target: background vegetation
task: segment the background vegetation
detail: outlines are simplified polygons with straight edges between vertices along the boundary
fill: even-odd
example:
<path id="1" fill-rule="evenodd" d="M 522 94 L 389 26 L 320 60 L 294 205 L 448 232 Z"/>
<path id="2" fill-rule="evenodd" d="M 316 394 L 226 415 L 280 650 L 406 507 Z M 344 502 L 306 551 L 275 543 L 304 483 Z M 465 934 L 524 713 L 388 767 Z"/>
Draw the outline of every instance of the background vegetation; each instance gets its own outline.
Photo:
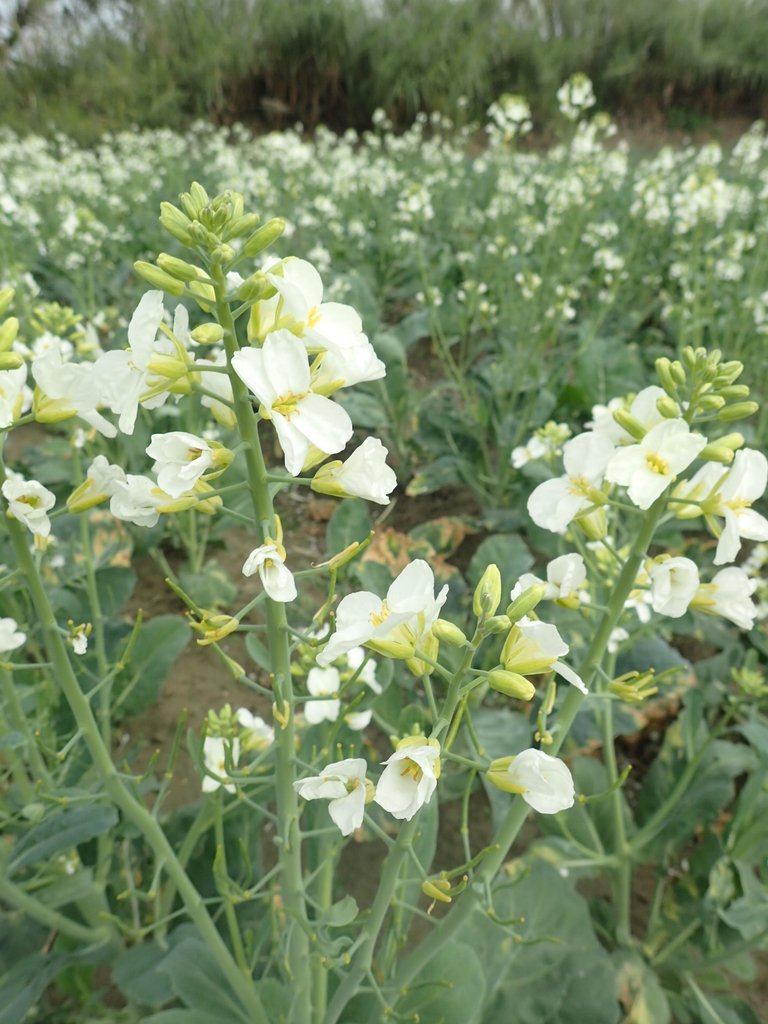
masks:
<path id="1" fill-rule="evenodd" d="M 694 128 L 702 117 L 737 111 L 752 117 L 764 113 L 768 94 L 768 0 L 471 0 L 141 0 L 20 0 L 7 6 L 0 49 L 0 119 L 13 127 L 42 132 L 61 130 L 90 142 L 102 132 L 131 126 L 177 126 L 199 116 L 282 128 L 299 120 L 306 126 L 367 127 L 376 107 L 384 108 L 397 126 L 407 126 L 419 110 L 438 111 L 459 120 L 477 118 L 502 91 L 522 92 L 530 99 L 539 121 L 552 113 L 555 88 L 577 69 L 593 78 L 600 106 L 613 112 L 660 113 L 675 127 Z"/>

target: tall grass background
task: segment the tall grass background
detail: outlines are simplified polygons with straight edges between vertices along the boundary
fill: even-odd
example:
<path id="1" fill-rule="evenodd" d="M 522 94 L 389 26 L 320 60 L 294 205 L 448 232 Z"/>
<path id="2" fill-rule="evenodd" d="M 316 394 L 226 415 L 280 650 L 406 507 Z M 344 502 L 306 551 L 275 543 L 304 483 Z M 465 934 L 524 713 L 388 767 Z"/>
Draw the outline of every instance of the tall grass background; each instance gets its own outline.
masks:
<path id="1" fill-rule="evenodd" d="M 41 0 L 27 7 L 26 22 L 14 29 L 11 17 L 1 52 L 0 121 L 18 129 L 40 132 L 63 131 L 86 143 L 103 132 L 132 126 L 180 126 L 202 116 L 219 122 L 242 121 L 269 128 L 292 124 L 367 127 L 375 108 L 383 108 L 398 127 L 410 123 L 417 111 L 439 111 L 460 120 L 477 118 L 501 92 L 521 92 L 529 98 L 541 122 L 554 113 L 554 90 L 570 73 L 582 69 L 593 79 L 601 106 L 615 113 L 625 109 L 663 114 L 668 120 L 738 111 L 754 118 L 768 109 L 768 0 L 323 0 L 72 0 L 63 6 L 54 0 Z"/>

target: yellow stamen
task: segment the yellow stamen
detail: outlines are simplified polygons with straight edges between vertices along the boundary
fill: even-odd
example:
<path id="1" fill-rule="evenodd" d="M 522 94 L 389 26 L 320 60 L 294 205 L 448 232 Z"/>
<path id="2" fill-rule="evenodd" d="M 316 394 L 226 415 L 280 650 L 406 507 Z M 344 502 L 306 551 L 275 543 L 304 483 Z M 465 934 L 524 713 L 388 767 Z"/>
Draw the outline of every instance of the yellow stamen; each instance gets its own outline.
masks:
<path id="1" fill-rule="evenodd" d="M 375 627 L 379 626 L 391 615 L 386 600 L 382 604 L 381 609 L 379 613 L 373 612 L 370 614 L 369 619 L 370 623 Z"/>
<path id="2" fill-rule="evenodd" d="M 646 456 L 646 462 L 649 469 L 654 473 L 661 475 L 670 475 L 670 468 L 668 462 L 659 455 L 655 453 L 648 453 Z"/>
<path id="3" fill-rule="evenodd" d="M 421 780 L 423 776 L 423 771 L 419 765 L 410 758 L 406 758 L 401 773 L 401 778 L 409 775 L 413 777 L 414 781 L 418 784 Z"/>
<path id="4" fill-rule="evenodd" d="M 272 403 L 272 410 L 290 420 L 292 416 L 297 410 L 297 405 L 305 397 L 307 392 L 297 395 L 290 391 L 279 397 Z"/>

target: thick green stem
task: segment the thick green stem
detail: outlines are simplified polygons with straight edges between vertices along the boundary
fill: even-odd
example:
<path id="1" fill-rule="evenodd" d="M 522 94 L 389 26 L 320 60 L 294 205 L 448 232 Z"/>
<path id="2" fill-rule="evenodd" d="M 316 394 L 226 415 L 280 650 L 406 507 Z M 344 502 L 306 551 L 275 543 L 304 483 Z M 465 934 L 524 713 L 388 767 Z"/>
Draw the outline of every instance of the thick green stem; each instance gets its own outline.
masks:
<path id="1" fill-rule="evenodd" d="M 95 769 L 109 798 L 146 839 L 158 860 L 172 879 L 188 913 L 222 972 L 252 1017 L 253 1024 L 270 1024 L 251 979 L 244 976 L 232 957 L 211 918 L 200 895 L 179 862 L 163 830 L 147 809 L 132 796 L 117 774 L 88 700 L 80 688 L 35 563 L 29 551 L 27 531 L 18 523 L 10 519 L 8 528 L 18 563 L 24 574 L 30 594 L 44 634 L 49 657 L 53 664 L 56 680 L 67 701 L 90 754 Z"/>
<path id="2" fill-rule="evenodd" d="M 466 921 L 481 905 L 478 895 L 500 870 L 528 814 L 528 807 L 521 797 L 516 797 L 491 844 L 496 847 L 483 861 L 475 874 L 473 887 L 463 894 L 433 933 L 408 956 L 393 980 L 393 989 L 400 993 L 461 929 Z M 611 592 L 611 598 L 595 633 L 579 672 L 587 687 L 592 685 L 612 632 L 621 616 L 625 602 L 634 585 L 640 567 L 652 540 L 657 524 L 666 504 L 666 495 L 662 495 L 649 509 L 627 560 Z M 585 699 L 585 695 L 576 688 L 571 688 L 558 713 L 556 730 L 547 752 L 554 756 L 560 750 Z"/>
<path id="3" fill-rule="evenodd" d="M 267 597 L 265 601 L 268 641 L 274 678 L 283 702 L 280 726 L 276 731 L 276 801 L 280 828 L 277 837 L 280 872 L 282 905 L 291 922 L 286 938 L 287 950 L 286 962 L 293 990 L 293 1021 L 297 1024 L 309 1024 L 311 1017 L 311 991 L 309 946 L 301 860 L 298 800 L 293 784 L 296 777 L 292 682 L 286 612 L 284 604 Z M 269 490 L 267 471 L 259 439 L 257 421 L 247 389 L 231 367 L 232 359 L 238 348 L 236 328 L 226 296 L 227 290 L 224 273 L 220 267 L 213 267 L 211 272 L 216 298 L 217 317 L 225 332 L 224 337 L 238 429 L 245 446 L 245 460 L 259 543 L 263 543 L 266 535 L 275 533 L 275 517 Z"/>
<path id="4" fill-rule="evenodd" d="M 45 926 L 70 937 L 76 941 L 90 944 L 103 943 L 109 940 L 111 933 L 109 927 L 93 928 L 78 923 L 35 899 L 19 887 L 0 875 L 0 899 L 26 914 L 27 916 Z"/>
<path id="5" fill-rule="evenodd" d="M 365 940 L 358 950 L 347 976 L 337 990 L 324 1019 L 324 1024 L 336 1024 L 347 1003 L 355 994 L 361 982 L 370 971 L 379 934 L 393 901 L 401 867 L 411 845 L 419 824 L 419 819 L 417 815 L 403 825 L 385 861 L 378 890 L 365 925 Z M 448 728 L 459 703 L 461 684 L 474 656 L 476 647 L 472 644 L 467 646 L 464 656 L 449 685 L 445 703 L 430 735 L 430 739 L 438 739 Z"/>
<path id="6" fill-rule="evenodd" d="M 601 722 L 603 737 L 603 758 L 612 787 L 610 798 L 612 805 L 614 852 L 617 862 L 614 891 L 614 910 L 616 914 L 616 935 L 620 945 L 627 945 L 631 940 L 630 910 L 631 906 L 631 869 L 630 850 L 627 840 L 623 801 L 621 786 L 617 785 L 619 776 L 614 741 L 612 700 L 605 700 L 601 712 Z"/>

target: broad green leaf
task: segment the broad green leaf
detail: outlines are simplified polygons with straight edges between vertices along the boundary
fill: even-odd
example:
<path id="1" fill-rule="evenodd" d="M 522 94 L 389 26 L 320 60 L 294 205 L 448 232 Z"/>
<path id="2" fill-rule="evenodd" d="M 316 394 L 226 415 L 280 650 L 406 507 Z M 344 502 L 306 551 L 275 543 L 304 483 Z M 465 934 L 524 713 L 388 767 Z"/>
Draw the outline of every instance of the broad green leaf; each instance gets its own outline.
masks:
<path id="1" fill-rule="evenodd" d="M 153 705 L 159 697 L 162 685 L 172 666 L 189 642 L 191 631 L 186 621 L 175 615 L 169 614 L 155 617 L 142 625 L 129 665 L 117 676 L 115 686 L 115 708 L 123 715 L 137 715 Z"/>
<path id="2" fill-rule="evenodd" d="M 93 804 L 54 810 L 38 825 L 25 834 L 15 846 L 9 864 L 10 871 L 15 872 L 24 867 L 49 859 L 56 854 L 74 847 L 106 832 L 117 824 L 118 818 L 117 811 L 109 805 Z"/>
<path id="3" fill-rule="evenodd" d="M 242 1024 L 249 1024 L 249 1015 L 236 999 L 229 983 L 222 975 L 207 946 L 199 939 L 190 937 L 185 939 L 170 952 L 159 967 L 160 971 L 168 974 L 173 991 L 187 1006 L 206 1016 L 209 1024 L 242 1022 Z"/>
<path id="4" fill-rule="evenodd" d="M 200 571 L 195 573 L 183 568 L 179 573 L 179 582 L 184 591 L 200 606 L 206 608 L 216 608 L 229 605 L 237 595 L 237 587 L 232 581 L 227 571 L 214 560 L 206 563 Z"/>
<path id="5" fill-rule="evenodd" d="M 485 1021 L 482 1010 L 486 989 L 483 965 L 475 949 L 464 942 L 453 942 L 443 948 L 440 952 L 419 974 L 411 989 L 397 1004 L 397 1012 L 412 1020 L 417 1013 L 420 1020 L 444 1024 L 480 1024 Z"/>
<path id="6" fill-rule="evenodd" d="M 619 1018 L 619 1008 L 614 971 L 607 954 L 594 935 L 586 902 L 556 870 L 546 863 L 513 861 L 509 880 L 497 885 L 493 891 L 494 912 L 501 920 L 520 919 L 519 923 L 508 927 L 500 926 L 478 911 L 467 923 L 461 937 L 480 957 L 486 980 L 486 1003 L 481 1024 L 569 1024 L 616 1024 Z"/>
<path id="7" fill-rule="evenodd" d="M 617 981 L 620 1000 L 626 1014 L 624 1024 L 669 1024 L 672 1019 L 668 1001 L 657 976 L 641 957 L 631 954 L 617 953 L 614 957 L 617 968 Z"/>

